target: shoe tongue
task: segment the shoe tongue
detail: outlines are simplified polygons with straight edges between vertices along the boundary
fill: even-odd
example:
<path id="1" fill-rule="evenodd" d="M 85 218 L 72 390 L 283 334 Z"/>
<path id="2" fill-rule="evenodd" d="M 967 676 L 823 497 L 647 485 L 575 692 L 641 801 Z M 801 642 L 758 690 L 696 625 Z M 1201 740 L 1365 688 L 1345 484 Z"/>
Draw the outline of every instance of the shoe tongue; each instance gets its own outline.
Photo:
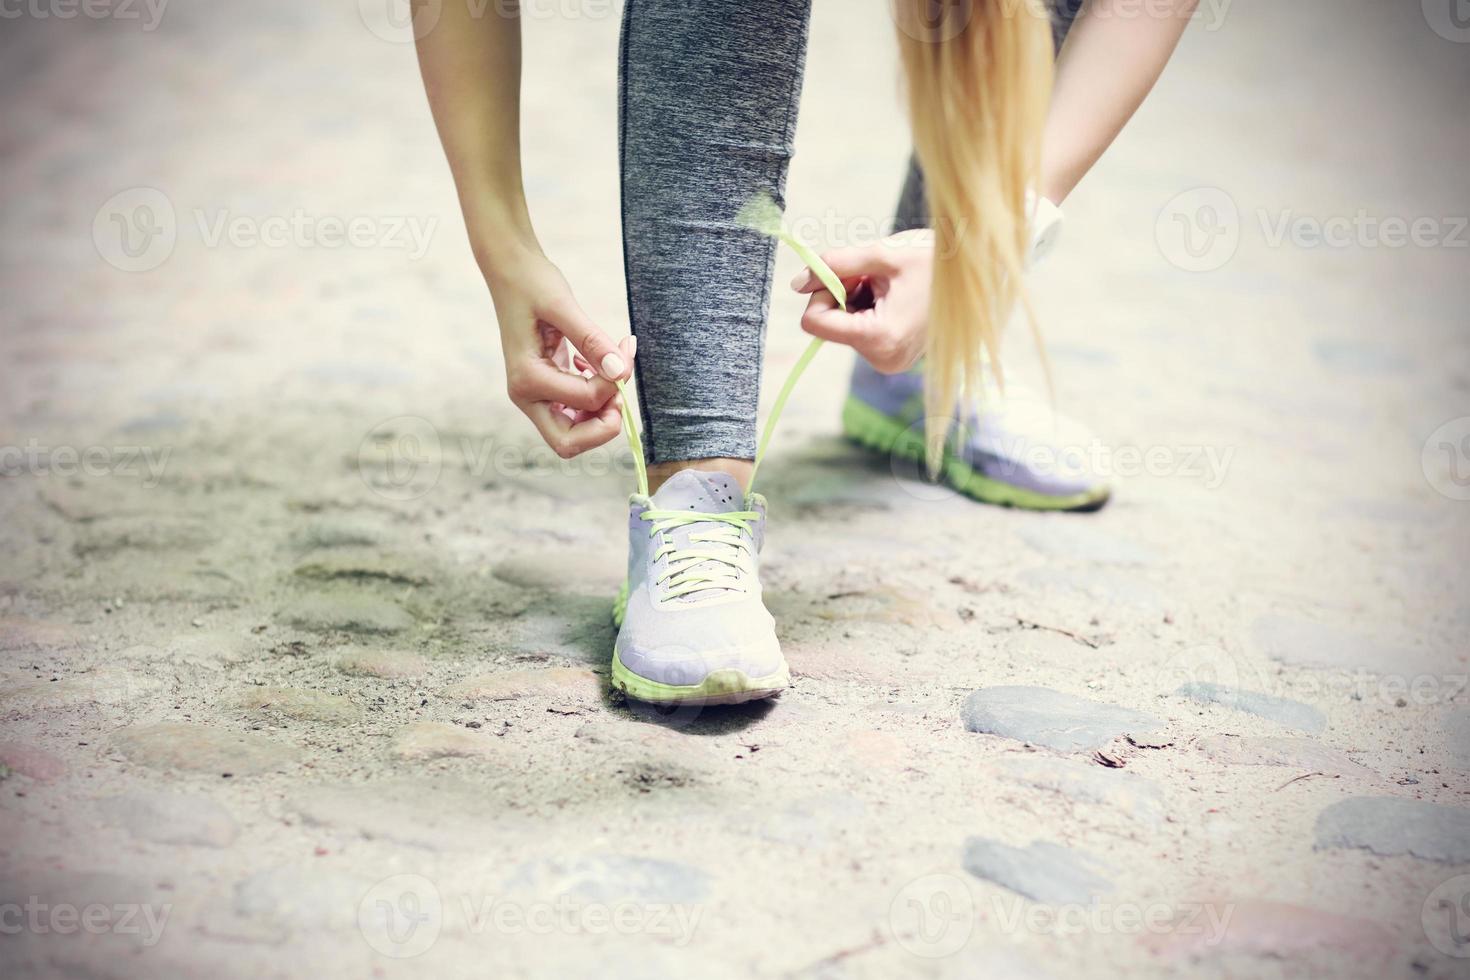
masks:
<path id="1" fill-rule="evenodd" d="M 717 514 L 734 512 L 744 510 L 744 495 L 737 481 L 725 473 L 691 470 L 680 471 L 663 484 L 650 500 L 657 509 Z"/>

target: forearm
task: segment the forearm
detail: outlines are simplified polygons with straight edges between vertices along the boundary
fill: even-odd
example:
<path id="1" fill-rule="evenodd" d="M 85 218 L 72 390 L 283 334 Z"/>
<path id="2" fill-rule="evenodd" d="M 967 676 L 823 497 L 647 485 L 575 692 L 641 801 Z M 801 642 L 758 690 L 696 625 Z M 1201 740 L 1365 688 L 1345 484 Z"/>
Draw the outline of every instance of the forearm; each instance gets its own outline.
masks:
<path id="1" fill-rule="evenodd" d="M 1079 15 L 1058 58 L 1052 102 L 1043 134 L 1042 195 L 1060 204 L 1115 139 L 1157 81 L 1190 20 L 1199 0 L 1161 0 L 1143 8 L 1129 0 L 1090 0 Z"/>
<path id="2" fill-rule="evenodd" d="M 540 252 L 525 201 L 521 171 L 519 106 L 521 61 L 521 27 L 516 3 L 444 3 L 436 26 L 417 41 L 419 63 L 431 110 L 452 172 L 474 254 L 487 278 L 522 254 Z"/>

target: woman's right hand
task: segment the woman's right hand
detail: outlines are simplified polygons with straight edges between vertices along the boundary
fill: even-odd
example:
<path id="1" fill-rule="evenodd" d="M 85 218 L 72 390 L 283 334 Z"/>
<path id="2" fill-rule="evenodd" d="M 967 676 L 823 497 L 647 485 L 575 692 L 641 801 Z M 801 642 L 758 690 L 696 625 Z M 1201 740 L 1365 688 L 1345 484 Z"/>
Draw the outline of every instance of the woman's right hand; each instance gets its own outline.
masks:
<path id="1" fill-rule="evenodd" d="M 620 404 L 614 382 L 630 377 L 637 341 L 630 336 L 617 343 L 593 323 L 577 302 L 561 272 L 542 254 L 523 256 L 487 276 L 499 323 L 510 400 L 532 420 L 545 442 L 562 458 L 570 458 L 609 442 L 619 434 L 621 425 Z M 568 341 L 578 356 L 569 361 L 565 349 Z"/>

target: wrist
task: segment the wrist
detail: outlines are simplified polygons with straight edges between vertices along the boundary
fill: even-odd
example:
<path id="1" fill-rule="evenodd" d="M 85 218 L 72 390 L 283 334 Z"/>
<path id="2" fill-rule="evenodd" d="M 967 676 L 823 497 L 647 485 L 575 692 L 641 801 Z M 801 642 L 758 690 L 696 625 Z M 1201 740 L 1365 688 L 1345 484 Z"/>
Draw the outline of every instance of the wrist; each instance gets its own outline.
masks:
<path id="1" fill-rule="evenodd" d="M 498 228 L 479 235 L 472 235 L 472 249 L 478 266 L 488 285 L 493 288 L 497 283 L 515 275 L 529 263 L 545 258 L 538 241 L 528 228 L 524 232 L 511 228 Z"/>

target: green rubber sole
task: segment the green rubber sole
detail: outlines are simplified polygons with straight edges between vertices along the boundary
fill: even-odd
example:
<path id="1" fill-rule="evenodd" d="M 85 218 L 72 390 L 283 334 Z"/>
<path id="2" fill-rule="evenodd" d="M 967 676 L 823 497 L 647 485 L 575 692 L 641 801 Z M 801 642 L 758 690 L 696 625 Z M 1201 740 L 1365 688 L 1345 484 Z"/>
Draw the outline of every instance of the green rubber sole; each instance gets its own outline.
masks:
<path id="1" fill-rule="evenodd" d="M 751 678 L 742 671 L 732 669 L 712 671 L 699 685 L 677 686 L 657 683 L 632 672 L 622 663 L 619 650 L 615 646 L 611 677 L 611 685 L 631 699 L 654 704 L 721 705 L 743 703 L 777 696 L 790 686 L 789 668 L 785 665 L 776 673 L 765 677 Z"/>
<path id="2" fill-rule="evenodd" d="M 784 664 L 780 670 L 767 677 L 751 678 L 743 672 L 731 669 L 711 672 L 699 685 L 678 686 L 662 684 L 643 677 L 630 670 L 622 663 L 619 650 L 615 644 L 611 675 L 611 685 L 632 699 L 655 704 L 679 704 L 702 705 L 735 704 L 777 696 L 790 686 L 789 667 Z M 629 585 L 625 579 L 613 604 L 612 616 L 614 624 L 621 628 L 626 613 Z"/>
<path id="3" fill-rule="evenodd" d="M 1050 496 L 986 477 L 958 458 L 946 455 L 941 472 L 942 481 L 966 496 L 983 503 L 1039 511 L 1092 511 L 1100 509 L 1109 499 L 1111 491 L 1106 484 L 1083 493 L 1066 496 Z M 885 455 L 896 456 L 923 465 L 925 452 L 922 434 L 849 395 L 842 411 L 842 426 L 846 436 L 863 447 Z"/>

